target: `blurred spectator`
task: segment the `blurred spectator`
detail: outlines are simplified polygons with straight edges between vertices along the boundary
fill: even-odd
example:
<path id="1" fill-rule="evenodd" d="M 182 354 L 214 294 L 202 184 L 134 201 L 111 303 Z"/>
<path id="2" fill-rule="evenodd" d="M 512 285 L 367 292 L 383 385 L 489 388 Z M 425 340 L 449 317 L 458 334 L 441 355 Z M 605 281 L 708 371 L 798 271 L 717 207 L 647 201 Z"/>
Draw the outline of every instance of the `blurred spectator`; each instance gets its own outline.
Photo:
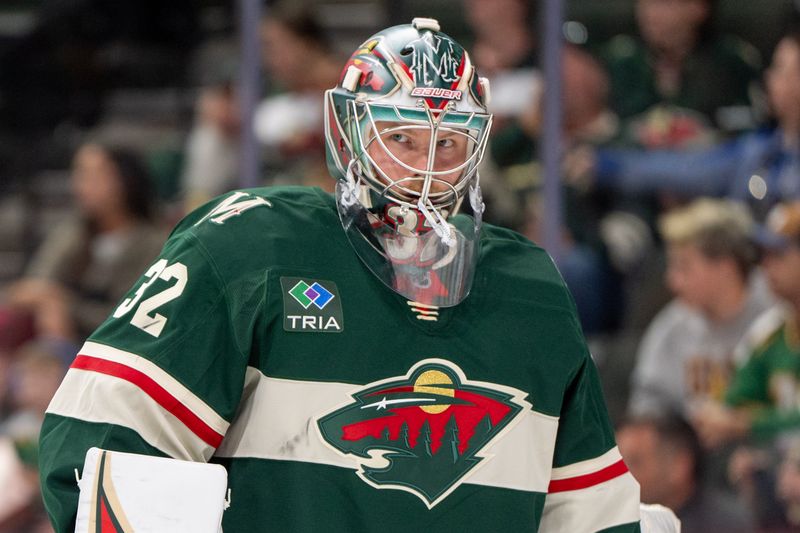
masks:
<path id="1" fill-rule="evenodd" d="M 686 207 L 674 210 L 661 219 L 661 232 L 667 247 L 666 282 L 675 298 L 656 316 L 647 329 L 638 350 L 636 366 L 632 378 L 632 393 L 628 408 L 634 414 L 656 414 L 671 411 L 688 416 L 694 403 L 708 399 L 721 400 L 732 372 L 734 350 L 754 320 L 773 303 L 765 287 L 757 282 L 753 273 L 757 260 L 757 249 L 752 240 L 752 221 L 745 207 L 725 200 L 698 199 Z"/>
<path id="2" fill-rule="evenodd" d="M 32 317 L 26 313 L 20 313 L 8 308 L 0 307 L 0 420 L 4 419 L 12 408 L 11 401 L 10 381 L 11 377 L 11 368 L 15 354 L 18 348 L 33 338 L 35 334 Z"/>
<path id="3" fill-rule="evenodd" d="M 0 359 L 7 358 L 11 358 L 15 350 L 24 343 L 33 338 L 35 333 L 33 324 L 29 316 L 21 313 L 16 313 L 9 309 L 0 307 Z"/>
<path id="4" fill-rule="evenodd" d="M 601 150 L 597 153 L 595 183 L 602 187 L 610 187 L 627 194 L 666 190 L 685 195 L 727 196 L 749 202 L 754 208 L 756 214 L 760 219 L 769 207 L 778 201 L 800 198 L 800 33 L 791 33 L 780 40 L 773 54 L 772 63 L 765 75 L 771 111 L 776 122 L 776 127 L 749 133 L 711 149 L 680 151 Z M 573 177 L 580 176 L 580 172 L 574 172 Z M 704 88 L 703 93 L 713 92 Z"/>
<path id="5" fill-rule="evenodd" d="M 339 77 L 341 61 L 335 56 L 322 28 L 316 19 L 311 6 L 304 3 L 281 2 L 270 9 L 261 26 L 262 56 L 272 94 L 266 97 L 255 110 L 254 121 L 255 134 L 264 149 L 264 165 L 270 168 L 271 183 L 300 183 L 325 187 L 332 186 L 327 174 L 324 152 L 323 95 L 325 90 L 335 85 Z M 197 123 L 188 140 L 184 184 L 189 209 L 237 185 L 240 114 L 234 88 L 229 83 L 205 89 L 198 102 Z"/>
<path id="6" fill-rule="evenodd" d="M 19 533 L 48 530 L 49 522 L 40 500 L 38 485 L 38 439 L 45 411 L 66 371 L 66 365 L 46 342 L 31 342 L 22 346 L 14 355 L 10 371 L 12 414 L 0 423 L 0 491 L 4 496 L 0 506 L 0 531 Z"/>
<path id="7" fill-rule="evenodd" d="M 14 361 L 10 369 L 12 414 L 0 423 L 0 435 L 11 438 L 17 448 L 24 463 L 35 466 L 37 461 L 38 436 L 45 410 L 66 372 L 66 364 L 53 350 L 51 345 L 44 341 L 32 341 L 20 347 L 14 357 Z"/>
<path id="8" fill-rule="evenodd" d="M 501 131 L 506 125 L 506 120 L 531 110 L 542 89 L 541 77 L 538 67 L 537 37 L 532 30 L 535 21 L 533 3 L 528 0 L 463 0 L 464 14 L 474 37 L 472 58 L 482 74 L 491 80 L 492 97 L 488 107 L 495 117 L 494 131 Z"/>
<path id="9" fill-rule="evenodd" d="M 39 1 L 32 28 L 15 39 L 2 41 L 0 48 L 0 68 L 4 74 L 0 81 L 0 114 L 4 124 L 26 132 L 51 130 L 65 119 L 84 126 L 93 125 L 100 115 L 104 97 L 109 89 L 126 84 L 137 85 L 179 83 L 182 70 L 174 68 L 182 63 L 197 39 L 197 8 L 191 0 L 164 2 L 157 0 L 141 0 L 137 2 L 109 2 L 105 0 Z M 113 53 L 108 53 L 111 46 L 115 48 Z"/>
<path id="10" fill-rule="evenodd" d="M 760 56 L 755 48 L 733 37 L 716 35 L 711 29 L 714 0 L 637 0 L 635 10 L 638 36 L 619 36 L 612 40 L 606 53 L 612 84 L 612 107 L 626 122 L 627 134 L 633 142 L 645 147 L 677 147 L 709 141 L 715 128 L 726 130 L 742 130 L 753 126 L 748 91 L 757 79 L 760 67 Z"/>
<path id="11" fill-rule="evenodd" d="M 776 495 L 778 499 L 782 502 L 784 510 L 784 517 L 787 523 L 794 528 L 794 532 L 800 530 L 800 440 L 795 438 L 786 452 L 779 466 L 777 474 Z"/>
<path id="12" fill-rule="evenodd" d="M 182 179 L 182 185 L 186 211 L 190 210 L 226 191 L 236 187 L 239 167 L 239 154 L 240 112 L 233 84 L 224 84 L 205 88 L 197 100 L 195 124 L 188 137 Z"/>
<path id="13" fill-rule="evenodd" d="M 585 332 L 590 335 L 611 330 L 616 326 L 622 311 L 621 294 L 617 273 L 609 262 L 608 254 L 623 253 L 615 240 L 618 234 L 612 231 L 600 232 L 600 228 L 613 225 L 613 218 L 608 218 L 622 203 L 598 191 L 588 191 L 568 186 L 563 189 L 565 201 L 565 225 L 563 233 L 566 251 L 560 259 L 559 267 L 575 299 Z M 535 241 L 539 241 L 541 213 L 541 176 L 537 144 L 540 131 L 542 99 L 537 97 L 532 100 L 530 110 L 509 121 L 505 129 L 494 131 L 490 143 L 490 158 L 495 167 L 482 174 L 482 179 L 495 173 L 497 177 L 486 184 L 487 211 L 484 218 L 497 223 L 513 227 Z M 618 120 L 607 104 L 609 87 L 608 78 L 601 64 L 578 46 L 568 45 L 563 48 L 562 63 L 563 139 L 565 147 L 589 145 L 596 146 L 611 142 L 617 134 Z M 645 226 L 639 242 L 649 243 L 649 229 Z M 637 226 L 625 222 L 627 234 L 637 231 Z M 513 195 L 510 203 L 506 197 L 509 192 Z M 571 160 L 567 158 L 564 165 L 569 165 Z M 604 239 L 605 235 L 612 235 L 611 239 Z"/>
<path id="14" fill-rule="evenodd" d="M 789 533 L 798 531 L 797 500 L 796 471 L 797 450 L 793 450 L 797 445 L 790 439 L 788 448 L 783 450 L 784 446 L 762 446 L 740 445 L 730 458 L 728 470 L 730 481 L 738 492 L 740 498 L 754 513 L 758 531 L 766 533 Z"/>
<path id="15" fill-rule="evenodd" d="M 584 143 L 595 145 L 604 145 L 614 140 L 618 133 L 618 118 L 608 106 L 609 86 L 609 78 L 603 66 L 587 52 L 574 45 L 565 45 L 562 52 L 562 124 L 564 141 L 567 146 Z M 494 160 L 502 167 L 527 162 L 536 157 L 536 140 L 541 132 L 543 98 L 538 94 L 527 103 L 528 107 L 509 127 L 493 136 L 491 148 Z"/>
<path id="16" fill-rule="evenodd" d="M 27 10 L 32 18 L 30 27 L 15 21 L 3 26 L 0 43 L 0 189 L 51 165 L 62 165 L 71 148 L 63 132 L 77 128 L 88 128 L 97 124 L 106 110 L 107 96 L 120 87 L 178 86 L 182 84 L 188 56 L 200 36 L 198 19 L 199 3 L 193 0 L 116 2 L 105 0 L 41 0 L 36 2 L 3 2 L 3 14 Z"/>
<path id="17" fill-rule="evenodd" d="M 760 241 L 764 249 L 763 268 L 772 291 L 785 304 L 762 315 L 753 326 L 745 341 L 750 346 L 749 357 L 736 372 L 725 396 L 725 405 L 715 402 L 706 404 L 695 413 L 693 421 L 704 443 L 710 448 L 748 436 L 767 443 L 787 431 L 796 431 L 800 426 L 800 388 L 798 381 L 800 374 L 800 274 L 800 201 L 789 204 L 780 204 L 772 210 L 760 235 Z"/>
<path id="18" fill-rule="evenodd" d="M 37 479 L 37 473 L 25 467 L 16 450 L 12 441 L 4 436 L 0 436 L 0 490 L 4 496 L 0 503 L 0 532 L 6 533 L 28 531 L 24 528 L 33 521 L 31 506 L 32 502 L 39 499 Z"/>
<path id="19" fill-rule="evenodd" d="M 342 61 L 336 55 L 310 4 L 284 1 L 272 8 L 262 24 L 262 56 L 274 94 L 263 100 L 256 110 L 254 120 L 256 135 L 266 149 L 266 164 L 284 176 L 276 178 L 277 182 L 297 182 L 330 188 L 324 153 L 323 92 L 335 85 L 340 75 Z"/>
<path id="20" fill-rule="evenodd" d="M 525 0 L 464 0 L 464 13 L 474 36 L 474 42 L 472 48 L 474 61 L 481 66 L 481 72 L 487 76 L 491 76 L 513 69 L 536 66 L 538 62 L 536 38 L 530 31 L 533 19 L 532 2 Z"/>
<path id="21" fill-rule="evenodd" d="M 727 533 L 741 533 L 754 531 L 752 518 L 747 510 L 730 495 L 710 489 L 702 484 L 703 453 L 696 435 L 689 424 L 679 417 L 666 415 L 659 417 L 646 417 L 629 419 L 621 425 L 616 434 L 617 443 L 626 464 L 641 486 L 641 502 L 649 504 L 655 503 L 670 507 L 680 519 L 683 533 L 707 533 L 711 531 L 723 531 Z"/>
<path id="22" fill-rule="evenodd" d="M 136 156 L 125 150 L 88 142 L 78 150 L 74 158 L 71 179 L 76 211 L 67 220 L 51 229 L 26 270 L 24 277 L 11 285 L 7 292 L 7 305 L 16 312 L 32 314 L 37 334 L 43 337 L 78 344 L 109 315 L 114 306 L 156 256 L 165 237 L 164 233 L 155 223 L 148 175 Z"/>

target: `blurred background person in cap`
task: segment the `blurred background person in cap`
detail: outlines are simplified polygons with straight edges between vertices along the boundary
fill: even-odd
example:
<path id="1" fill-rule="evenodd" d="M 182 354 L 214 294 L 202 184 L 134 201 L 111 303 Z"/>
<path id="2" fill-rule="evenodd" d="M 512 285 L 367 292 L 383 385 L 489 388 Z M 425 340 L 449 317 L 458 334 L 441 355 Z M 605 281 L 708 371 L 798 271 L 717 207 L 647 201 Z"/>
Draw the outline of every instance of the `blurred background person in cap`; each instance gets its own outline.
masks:
<path id="1" fill-rule="evenodd" d="M 743 366 L 738 369 L 726 393 L 724 403 L 709 403 L 696 413 L 694 419 L 695 425 L 704 443 L 711 447 L 748 436 L 762 442 L 769 442 L 780 436 L 783 432 L 800 428 L 800 399 L 798 381 L 800 374 L 800 201 L 777 205 L 768 215 L 766 223 L 757 234 L 763 250 L 762 266 L 772 292 L 781 300 L 781 304 L 768 311 L 757 320 L 745 338 L 745 343 L 750 346 L 750 354 Z"/>

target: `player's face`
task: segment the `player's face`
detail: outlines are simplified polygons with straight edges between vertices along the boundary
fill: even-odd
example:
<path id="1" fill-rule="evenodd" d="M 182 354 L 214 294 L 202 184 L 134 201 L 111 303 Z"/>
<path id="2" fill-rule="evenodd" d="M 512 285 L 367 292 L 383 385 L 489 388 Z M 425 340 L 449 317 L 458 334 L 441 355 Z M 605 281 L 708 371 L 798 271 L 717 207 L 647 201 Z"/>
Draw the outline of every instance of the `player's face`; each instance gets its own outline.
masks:
<path id="1" fill-rule="evenodd" d="M 433 153 L 431 155 L 431 130 L 426 127 L 419 128 L 403 127 L 402 123 L 379 121 L 375 125 L 384 146 L 375 140 L 368 146 L 367 151 L 378 167 L 394 182 L 399 182 L 404 187 L 419 192 L 423 185 L 422 175 L 429 165 L 429 156 L 433 158 L 432 171 L 446 171 L 461 166 L 467 158 L 468 142 L 467 137 L 455 132 L 440 130 L 436 137 Z M 462 175 L 462 170 L 455 171 L 436 176 L 436 179 L 454 185 Z M 440 192 L 447 188 L 446 184 L 433 181 L 431 188 L 433 192 Z M 392 155 L 404 164 L 418 171 L 413 171 L 397 162 Z"/>

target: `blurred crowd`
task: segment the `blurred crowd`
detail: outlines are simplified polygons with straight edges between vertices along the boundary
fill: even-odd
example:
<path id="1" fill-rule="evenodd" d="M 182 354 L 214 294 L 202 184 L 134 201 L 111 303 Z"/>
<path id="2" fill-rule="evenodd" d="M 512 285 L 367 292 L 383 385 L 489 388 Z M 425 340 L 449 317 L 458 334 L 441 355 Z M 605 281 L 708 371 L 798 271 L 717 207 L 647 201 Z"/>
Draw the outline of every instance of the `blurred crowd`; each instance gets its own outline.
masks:
<path id="1" fill-rule="evenodd" d="M 714 0 L 627 0 L 618 3 L 629 17 L 596 33 L 591 14 L 563 25 L 562 77 L 561 186 L 564 210 L 558 266 L 572 293 L 605 389 L 622 456 L 641 485 L 643 502 L 669 505 L 683 522 L 683 532 L 800 532 L 800 15 L 791 1 L 769 0 L 761 7 L 778 15 L 762 21 L 748 13 L 747 24 L 767 36 L 756 43 L 721 23 L 721 3 Z M 243 107 L 239 97 L 236 3 L 143 0 L 124 5 L 106 0 L 47 1 L 29 3 L 25 27 L 4 34 L 0 7 L 0 160 L 0 280 L 0 493 L 0 532 L 50 531 L 38 497 L 36 466 L 38 428 L 49 399 L 84 339 L 102 322 L 156 256 L 171 226 L 187 211 L 240 184 Z M 461 17 L 442 29 L 467 43 L 479 72 L 491 79 L 495 124 L 481 171 L 488 222 L 510 227 L 539 243 L 545 215 L 540 157 L 544 89 L 538 26 L 541 5 L 532 0 L 449 0 L 430 12 L 412 2 L 364 2 L 357 18 L 350 3 L 267 1 L 260 26 L 262 93 L 252 119 L 262 185 L 297 184 L 332 190 L 325 159 L 321 92 L 335 84 L 352 45 L 387 24 L 408 22 L 412 16 Z"/>

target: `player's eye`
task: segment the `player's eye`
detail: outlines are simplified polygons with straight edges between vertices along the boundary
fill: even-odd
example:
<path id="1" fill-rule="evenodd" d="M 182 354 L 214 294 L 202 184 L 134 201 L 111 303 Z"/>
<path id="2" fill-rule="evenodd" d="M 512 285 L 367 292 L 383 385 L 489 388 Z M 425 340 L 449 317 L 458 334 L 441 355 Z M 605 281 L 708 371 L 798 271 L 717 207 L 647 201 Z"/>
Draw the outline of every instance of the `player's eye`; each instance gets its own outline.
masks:
<path id="1" fill-rule="evenodd" d="M 399 143 L 406 143 L 410 142 L 410 138 L 406 135 L 401 133 L 392 133 L 389 138 L 393 141 Z"/>
<path id="2" fill-rule="evenodd" d="M 437 146 L 441 148 L 451 148 L 455 146 L 455 141 L 451 138 L 445 138 L 443 139 L 439 139 L 437 142 Z"/>

